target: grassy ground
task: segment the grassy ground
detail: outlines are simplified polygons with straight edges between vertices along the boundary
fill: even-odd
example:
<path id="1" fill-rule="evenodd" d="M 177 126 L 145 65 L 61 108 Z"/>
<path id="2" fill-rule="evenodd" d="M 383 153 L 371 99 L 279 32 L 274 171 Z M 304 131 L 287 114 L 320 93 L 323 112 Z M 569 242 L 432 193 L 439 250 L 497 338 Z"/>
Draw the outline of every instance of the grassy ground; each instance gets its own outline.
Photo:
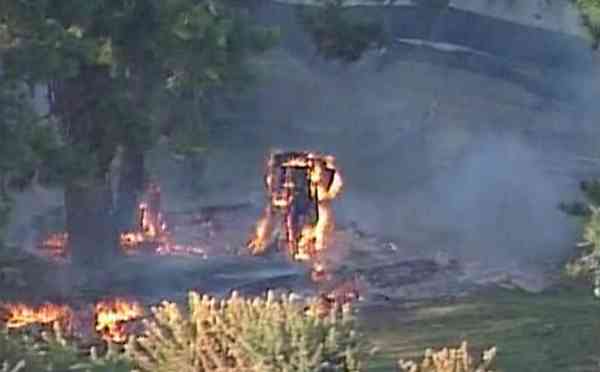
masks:
<path id="1" fill-rule="evenodd" d="M 591 34 L 594 40 L 595 46 L 597 48 L 600 41 L 600 0 L 575 0 L 575 2 L 579 8 L 582 14 L 583 19 Z"/>
<path id="2" fill-rule="evenodd" d="M 600 371 L 600 366 L 594 356 L 600 358 L 600 301 L 593 298 L 588 289 L 562 288 L 544 294 L 534 295 L 516 291 L 499 290 L 454 303 L 431 304 L 408 310 L 384 309 L 369 311 L 367 333 L 382 351 L 371 362 L 368 370 L 374 372 L 395 371 L 395 361 L 398 357 L 409 358 L 419 357 L 427 346 L 438 347 L 445 345 L 458 345 L 462 339 L 467 339 L 477 353 L 483 348 L 496 344 L 499 350 L 498 369 L 505 372 Z"/>

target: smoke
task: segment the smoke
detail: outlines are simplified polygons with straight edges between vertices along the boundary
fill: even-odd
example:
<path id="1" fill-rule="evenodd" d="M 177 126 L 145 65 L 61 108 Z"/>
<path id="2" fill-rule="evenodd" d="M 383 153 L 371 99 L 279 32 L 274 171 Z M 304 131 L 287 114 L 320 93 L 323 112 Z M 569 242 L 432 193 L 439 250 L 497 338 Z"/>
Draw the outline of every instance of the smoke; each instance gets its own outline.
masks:
<path id="1" fill-rule="evenodd" d="M 433 45 L 404 46 L 388 51 L 387 56 L 368 55 L 355 66 L 343 67 L 292 54 L 280 48 L 261 60 L 261 67 L 268 71 L 260 87 L 254 110 L 249 116 L 254 122 L 252 129 L 243 132 L 245 143 L 209 162 L 210 177 L 219 177 L 219 167 L 227 167 L 229 176 L 234 163 L 247 178 L 243 181 L 247 187 L 218 188 L 219 193 L 259 195 L 262 191 L 260 164 L 269 148 L 310 149 L 335 154 L 345 178 L 345 192 L 333 203 L 339 224 L 355 223 L 363 230 L 394 240 L 397 244 L 432 254 L 443 249 L 452 255 L 494 265 L 517 261 L 546 261 L 562 258 L 571 252 L 577 239 L 577 222 L 559 211 L 558 203 L 578 198 L 577 182 L 599 173 L 576 159 L 594 154 L 597 133 L 589 130 L 597 111 L 588 106 L 593 86 L 579 84 L 593 72 L 575 72 L 556 66 L 539 66 L 471 53 L 460 48 L 439 50 Z M 557 94 L 557 81 L 578 94 Z M 582 59 L 589 58 L 590 50 L 574 48 L 564 53 L 582 53 Z"/>
<path id="2" fill-rule="evenodd" d="M 598 113 L 592 97 L 597 97 L 598 78 L 575 71 L 514 61 L 494 57 L 489 53 L 477 54 L 463 48 L 440 48 L 434 43 L 404 43 L 388 50 L 384 56 L 371 54 L 353 66 L 341 67 L 281 48 L 261 57 L 256 66 L 262 73 L 256 96 L 248 100 L 250 108 L 238 115 L 244 118 L 244 124 L 221 130 L 204 162 L 185 169 L 160 150 L 151 162 L 163 187 L 165 203 L 170 210 L 189 210 L 196 204 L 232 204 L 251 200 L 260 207 L 263 194 L 262 173 L 266 154 L 271 149 L 311 149 L 336 155 L 346 184 L 343 194 L 333 203 L 339 225 L 356 223 L 360 229 L 396 241 L 398 245 L 433 254 L 441 249 L 455 256 L 491 262 L 514 260 L 543 260 L 562 257 L 571 250 L 577 238 L 576 223 L 556 209 L 559 203 L 577 198 L 577 182 L 595 174 L 595 170 L 577 163 L 576 156 L 594 156 L 598 134 L 593 123 Z M 182 183 L 202 184 L 202 194 L 190 203 L 189 194 L 183 195 Z M 36 199 L 23 197 L 18 218 L 22 224 Z M 557 96 L 556 83 L 578 94 L 574 97 Z M 589 59 L 589 50 L 572 48 L 563 53 L 582 53 L 582 59 Z M 465 29 L 464 34 L 476 39 L 477 34 Z M 580 55 L 573 55 L 561 60 L 576 60 Z M 457 28 L 470 26 L 461 23 Z"/>
<path id="3" fill-rule="evenodd" d="M 480 257 L 489 264 L 496 260 L 508 258 L 544 260 L 561 253 L 572 246 L 573 236 L 572 221 L 556 208 L 557 203 L 570 194 L 567 185 L 562 184 L 559 178 L 551 176 L 544 171 L 545 157 L 523 142 L 510 136 L 478 139 L 458 168 L 441 175 L 435 179 L 432 191 L 443 198 L 438 208 L 430 208 L 431 219 L 455 234 L 457 246 L 453 247 L 460 255 Z"/>

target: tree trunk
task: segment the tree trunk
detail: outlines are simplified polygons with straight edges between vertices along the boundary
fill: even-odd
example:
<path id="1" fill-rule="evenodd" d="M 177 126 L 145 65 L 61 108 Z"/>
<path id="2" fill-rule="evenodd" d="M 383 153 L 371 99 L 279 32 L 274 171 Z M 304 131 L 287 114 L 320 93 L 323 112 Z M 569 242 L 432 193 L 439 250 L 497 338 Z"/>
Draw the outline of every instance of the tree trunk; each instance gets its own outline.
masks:
<path id="1" fill-rule="evenodd" d="M 65 189 L 65 199 L 67 230 L 72 259 L 74 264 L 92 268 L 101 266 L 120 253 L 118 236 L 111 211 L 112 199 L 110 185 L 102 180 L 96 180 L 88 184 L 69 183 Z"/>
<path id="2" fill-rule="evenodd" d="M 129 147 L 124 150 L 119 175 L 116 209 L 116 218 L 117 228 L 119 232 L 129 231 L 134 227 L 136 220 L 135 218 L 140 195 L 144 190 L 145 175 L 144 168 L 144 154 L 142 150 L 136 147 Z"/>

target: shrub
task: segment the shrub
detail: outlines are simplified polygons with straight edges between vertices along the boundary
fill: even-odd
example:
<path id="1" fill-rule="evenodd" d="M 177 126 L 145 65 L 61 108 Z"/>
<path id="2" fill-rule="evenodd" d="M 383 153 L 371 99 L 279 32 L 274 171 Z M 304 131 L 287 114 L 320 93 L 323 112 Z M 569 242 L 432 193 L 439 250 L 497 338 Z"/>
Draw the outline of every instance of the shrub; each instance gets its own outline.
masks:
<path id="1" fill-rule="evenodd" d="M 600 298 L 600 181 L 597 180 L 581 182 L 580 188 L 585 198 L 585 202 L 563 203 L 559 206 L 563 211 L 571 215 L 582 218 L 583 234 L 583 241 L 577 245 L 582 249 L 577 256 L 568 262 L 566 266 L 566 272 L 568 276 L 577 278 L 580 277 L 591 278 L 594 282 L 594 294 Z"/>
<path id="2" fill-rule="evenodd" d="M 402 372 L 491 372 L 490 367 L 494 361 L 496 353 L 496 348 L 494 347 L 483 352 L 480 363 L 475 362 L 469 353 L 467 343 L 463 342 L 459 348 L 444 349 L 437 351 L 427 349 L 424 357 L 420 364 L 410 361 L 399 360 L 398 365 Z"/>
<path id="3" fill-rule="evenodd" d="M 566 269 L 568 275 L 574 277 L 590 277 L 594 282 L 594 292 L 596 296 L 600 297 L 600 207 L 593 206 L 589 206 L 590 213 L 585 220 L 583 230 L 583 242 L 577 245 L 583 249 L 580 255 L 567 264 Z"/>
<path id="4" fill-rule="evenodd" d="M 9 363 L 5 361 L 2 365 L 2 369 L 0 369 L 1 372 L 17 372 L 21 371 L 25 368 L 25 364 L 26 365 L 24 360 L 21 360 L 13 366 L 12 367 Z"/>
<path id="5" fill-rule="evenodd" d="M 363 348 L 354 329 L 348 306 L 342 310 L 338 305 L 320 314 L 318 302 L 308 302 L 306 308 L 294 301 L 292 296 L 284 296 L 277 301 L 271 292 L 266 298 L 243 299 L 234 294 L 228 299 L 220 301 L 190 292 L 187 313 L 181 312 L 176 304 L 165 302 L 153 310 L 153 318 L 145 322 L 146 329 L 143 337 L 131 338 L 126 348 L 127 354 L 141 371 L 152 372 L 204 372 L 208 371 L 281 372 L 287 371 L 310 372 L 324 371 L 353 372 L 360 370 L 359 358 Z"/>
<path id="6" fill-rule="evenodd" d="M 585 24 L 589 30 L 591 34 L 594 39 L 594 46 L 597 47 L 600 41 L 600 0 L 575 0 L 576 3 L 580 10 Z"/>
<path id="7" fill-rule="evenodd" d="M 357 16 L 344 6 L 346 0 L 319 0 L 318 3 L 322 6 L 308 7 L 301 12 L 301 22 L 311 36 L 316 47 L 317 53 L 327 60 L 336 60 L 346 63 L 357 62 L 367 50 L 373 47 L 378 48 L 385 44 L 387 37 L 380 22 L 373 19 L 367 19 L 363 16 Z"/>
<path id="8" fill-rule="evenodd" d="M 5 372 L 45 371 L 50 372 L 76 371 L 95 372 L 126 372 L 130 371 L 130 365 L 124 357 L 112 347 L 100 357 L 92 347 L 88 352 L 84 352 L 64 337 L 60 327 L 56 324 L 52 332 L 42 332 L 39 339 L 30 335 L 11 335 L 4 330 L 0 335 L 0 371 Z"/>

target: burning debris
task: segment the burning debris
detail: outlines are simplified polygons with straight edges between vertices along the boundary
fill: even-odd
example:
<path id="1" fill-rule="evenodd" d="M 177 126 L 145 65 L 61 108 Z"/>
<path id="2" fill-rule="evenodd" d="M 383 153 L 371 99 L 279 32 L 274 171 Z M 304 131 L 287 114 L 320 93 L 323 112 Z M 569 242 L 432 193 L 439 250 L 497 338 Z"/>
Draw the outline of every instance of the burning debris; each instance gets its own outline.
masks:
<path id="1" fill-rule="evenodd" d="M 247 245 L 254 255 L 265 253 L 273 243 L 273 237 L 277 218 L 281 220 L 282 230 L 279 235 L 279 241 L 275 243 L 281 248 L 285 249 L 291 258 L 298 261 L 312 261 L 314 266 L 313 279 L 322 278 L 325 273 L 325 268 L 320 256 L 327 246 L 328 235 L 333 229 L 333 219 L 330 203 L 340 192 L 343 184 L 333 156 L 323 155 L 310 152 L 286 152 L 270 154 L 265 177 L 265 184 L 270 199 L 263 216 L 257 224 L 254 235 Z"/>
<path id="2" fill-rule="evenodd" d="M 161 212 L 161 197 L 160 188 L 155 184 L 150 184 L 148 188 L 143 202 L 139 204 L 136 217 L 138 226 L 137 231 L 122 233 L 120 237 L 120 242 L 122 247 L 126 252 L 131 253 L 143 247 L 151 247 L 155 249 L 160 246 L 169 243 L 170 238 L 166 223 Z"/>
<path id="3" fill-rule="evenodd" d="M 125 252 L 132 254 L 142 251 L 147 251 L 159 255 L 198 255 L 206 257 L 206 253 L 203 248 L 193 245 L 184 245 L 176 243 L 168 228 L 161 209 L 161 191 L 158 185 L 151 183 L 148 188 L 143 201 L 139 204 L 137 213 L 138 229 L 133 232 L 122 233 L 120 237 L 120 243 Z"/>
<path id="4" fill-rule="evenodd" d="M 177 244 L 171 235 L 161 209 L 161 191 L 158 185 L 150 183 L 145 194 L 138 206 L 136 217 L 136 223 L 137 227 L 134 231 L 126 232 L 120 234 L 120 246 L 126 254 L 133 254 L 145 252 L 161 255 L 197 255 L 206 256 L 204 249 L 193 245 L 185 245 Z M 68 257 L 68 233 L 51 233 L 40 245 L 40 250 L 46 256 L 53 258 L 60 258 L 64 259 Z"/>
<path id="5" fill-rule="evenodd" d="M 19 329 L 34 325 L 39 325 L 45 327 L 50 327 L 58 323 L 62 329 L 73 331 L 82 331 L 74 328 L 77 318 L 87 318 L 67 305 L 60 305 L 48 303 L 35 307 L 20 303 L 2 305 L 2 309 L 4 326 L 9 329 Z M 144 316 L 144 309 L 139 303 L 120 299 L 112 299 L 105 301 L 100 301 L 94 307 L 93 315 L 93 327 L 97 335 L 105 341 L 115 343 L 122 343 L 126 342 L 128 335 L 126 327 L 128 323 Z M 80 326 L 91 326 L 91 324 L 80 324 Z"/>
<path id="6" fill-rule="evenodd" d="M 96 304 L 95 309 L 95 329 L 101 336 L 104 340 L 117 343 L 123 343 L 127 341 L 128 335 L 125 327 L 126 323 L 144 316 L 144 310 L 140 304 L 136 302 L 130 302 L 120 299 L 112 299 L 114 300 L 102 301 Z"/>
<path id="7" fill-rule="evenodd" d="M 73 316 L 73 313 L 70 307 L 62 305 L 58 305 L 47 303 L 37 307 L 31 307 L 20 303 L 15 304 L 8 304 L 3 306 L 5 322 L 5 326 L 10 329 L 20 328 L 28 326 L 32 324 L 51 325 L 56 322 L 57 322 L 65 326 L 69 325 Z"/>

